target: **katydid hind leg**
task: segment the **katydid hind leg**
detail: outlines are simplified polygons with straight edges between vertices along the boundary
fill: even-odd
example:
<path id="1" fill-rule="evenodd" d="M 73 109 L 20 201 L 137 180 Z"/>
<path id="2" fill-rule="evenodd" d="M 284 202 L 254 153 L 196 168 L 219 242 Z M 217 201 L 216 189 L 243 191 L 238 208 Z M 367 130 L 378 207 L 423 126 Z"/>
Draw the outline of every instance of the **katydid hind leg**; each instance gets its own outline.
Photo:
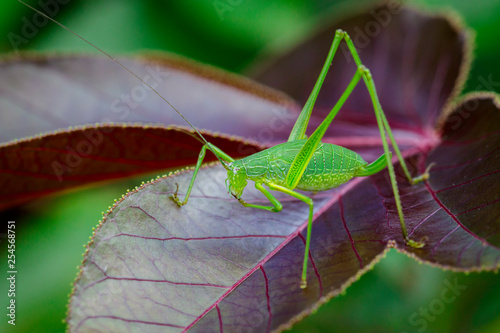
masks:
<path id="1" fill-rule="evenodd" d="M 423 174 L 413 178 L 410 174 L 405 161 L 403 158 L 399 148 L 393 135 L 384 112 L 380 104 L 376 90 L 370 71 L 366 68 L 366 73 L 363 77 L 366 85 L 369 91 L 377 118 L 377 122 L 383 124 L 381 131 L 381 135 L 385 132 L 389 137 L 392 145 L 395 151 L 399 161 L 408 180 L 412 185 L 425 180 L 429 179 L 429 171 L 432 166 L 432 164 L 427 167 Z M 349 49 L 355 61 L 358 66 L 362 65 L 359 56 L 353 43 L 349 36 L 346 35 L 345 39 Z M 385 136 L 381 139 L 385 140 Z"/>
<path id="2" fill-rule="evenodd" d="M 389 158 L 387 158 L 385 153 L 382 155 L 373 162 L 367 165 L 356 172 L 355 177 L 361 177 L 370 176 L 375 174 L 381 171 L 387 167 L 387 161 L 392 159 L 392 154 L 390 154 Z"/>
<path id="3" fill-rule="evenodd" d="M 327 117 L 308 139 L 293 161 L 286 178 L 286 183 L 290 189 L 295 188 L 303 174 L 317 146 L 331 123 L 345 101 L 359 81 L 360 77 L 362 77 L 371 97 L 379 129 L 381 136 L 387 165 L 402 230 L 403 237 L 406 243 L 413 247 L 422 247 L 424 244 L 409 239 L 404 218 L 399 192 L 396 181 L 394 168 L 391 161 L 391 153 L 388 146 L 386 135 L 388 134 L 403 165 L 404 162 L 399 150 L 386 120 L 379 101 L 370 71 L 361 63 L 359 56 L 349 36 L 344 33 L 343 38 L 347 44 L 354 60 L 358 67 L 356 73 L 341 97 Z M 410 181 L 414 183 L 413 178 L 409 177 Z M 422 180 L 429 176 L 423 175 Z"/>
<path id="4" fill-rule="evenodd" d="M 308 139 L 294 159 L 286 177 L 286 184 L 290 189 L 294 189 L 299 182 L 305 170 L 322 138 L 336 115 L 356 86 L 365 70 L 350 38 L 344 30 L 337 30 L 325 64 L 313 90 L 292 131 L 291 138 L 293 133 L 299 126 L 303 126 L 304 133 L 306 124 L 302 120 L 308 112 L 307 121 L 309 120 L 309 116 L 317 96 L 326 76 L 328 69 L 325 65 L 330 64 L 341 41 L 344 40 L 347 44 L 351 52 L 353 58 L 357 66 L 356 72 L 345 90 L 335 105 L 324 120 Z"/>
<path id="5" fill-rule="evenodd" d="M 312 111 L 313 108 L 320 90 L 326 77 L 327 73 L 340 43 L 345 33 L 341 30 L 337 30 L 328 54 L 319 76 L 311 93 L 296 121 L 288 139 L 287 142 L 303 139 L 306 137 L 305 134 Z"/>
<path id="6" fill-rule="evenodd" d="M 392 155 L 389 149 L 386 136 L 389 136 L 402 165 L 404 165 L 405 173 L 412 185 L 416 181 L 425 180 L 428 176 L 428 168 L 423 176 L 414 179 L 410 176 L 404 160 L 396 143 L 382 109 L 370 71 L 362 64 L 356 49 L 350 37 L 345 33 L 344 39 L 356 64 L 363 79 L 370 95 L 374 109 L 378 125 L 382 140 L 388 170 L 394 195 L 403 236 L 407 245 L 417 248 L 424 247 L 423 243 L 414 241 L 409 239 L 403 212 L 394 170 L 391 160 Z M 325 120 L 310 138 L 311 139 L 322 126 L 326 126 L 322 130 L 322 136 L 333 119 L 334 115 L 333 109 Z M 310 152 L 311 158 L 314 152 Z"/>
<path id="7" fill-rule="evenodd" d="M 385 116 L 383 113 L 372 77 L 370 70 L 363 66 L 359 66 L 364 70 L 362 76 L 371 98 L 375 113 L 382 141 L 385 156 L 387 163 L 387 168 L 389 173 L 391 185 L 393 192 L 404 241 L 408 245 L 415 248 L 420 248 L 424 246 L 424 243 L 415 241 L 410 239 L 407 231 L 400 197 L 395 174 L 394 167 L 391 161 L 391 153 L 388 146 L 387 135 L 391 137 L 391 141 L 397 150 L 399 159 L 401 154 L 393 137 L 392 132 L 387 123 L 387 132 L 383 119 Z M 356 51 L 350 39 L 347 42 L 352 53 Z M 405 163 L 401 156 L 401 161 L 406 167 Z"/>
<path id="8" fill-rule="evenodd" d="M 287 186 L 291 189 L 295 188 L 299 182 L 316 149 L 331 123 L 338 112 L 354 89 L 361 78 L 361 71 L 359 67 L 349 84 L 333 108 L 328 115 L 313 133 L 312 133 L 294 159 L 287 174 L 286 179 Z"/>
<path id="9" fill-rule="evenodd" d="M 413 185 L 426 180 L 429 178 L 429 174 L 430 168 L 435 164 L 433 163 L 429 164 L 425 170 L 420 176 L 412 177 L 407 166 L 405 161 L 395 140 L 390 127 L 387 120 L 386 116 L 381 107 L 379 108 L 380 112 L 381 118 L 383 122 L 384 128 L 391 141 L 391 143 L 400 163 L 404 173 L 409 183 Z"/>

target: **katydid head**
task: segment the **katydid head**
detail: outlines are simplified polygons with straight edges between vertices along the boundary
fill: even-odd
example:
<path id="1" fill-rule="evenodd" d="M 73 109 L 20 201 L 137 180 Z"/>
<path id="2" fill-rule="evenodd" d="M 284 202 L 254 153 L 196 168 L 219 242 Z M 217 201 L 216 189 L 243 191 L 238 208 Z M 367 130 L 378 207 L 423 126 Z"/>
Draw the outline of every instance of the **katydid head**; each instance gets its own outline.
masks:
<path id="1" fill-rule="evenodd" d="M 227 191 L 235 198 L 239 200 L 243 192 L 243 191 L 247 184 L 247 179 L 246 172 L 239 167 L 234 164 L 236 163 L 228 163 L 226 166 L 228 177 L 226 180 Z"/>

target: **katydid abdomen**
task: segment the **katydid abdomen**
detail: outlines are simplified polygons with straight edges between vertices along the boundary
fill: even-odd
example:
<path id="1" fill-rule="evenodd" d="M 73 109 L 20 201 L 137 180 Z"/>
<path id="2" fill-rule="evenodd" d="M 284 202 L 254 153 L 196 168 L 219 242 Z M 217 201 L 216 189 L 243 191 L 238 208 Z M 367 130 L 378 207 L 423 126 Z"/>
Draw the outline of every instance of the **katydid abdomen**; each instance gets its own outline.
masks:
<path id="1" fill-rule="evenodd" d="M 296 188 L 301 190 L 314 192 L 327 190 L 345 183 L 354 177 L 365 175 L 367 168 L 369 164 L 357 153 L 344 147 L 326 143 L 319 143 Z M 245 178 L 260 183 L 266 184 L 271 183 L 286 187 L 286 176 L 295 157 L 307 140 L 303 139 L 280 144 L 239 160 L 233 162 L 232 166 L 236 172 L 228 171 L 229 183 L 238 183 L 239 179 Z M 385 167 L 384 158 L 376 166 L 380 170 Z"/>

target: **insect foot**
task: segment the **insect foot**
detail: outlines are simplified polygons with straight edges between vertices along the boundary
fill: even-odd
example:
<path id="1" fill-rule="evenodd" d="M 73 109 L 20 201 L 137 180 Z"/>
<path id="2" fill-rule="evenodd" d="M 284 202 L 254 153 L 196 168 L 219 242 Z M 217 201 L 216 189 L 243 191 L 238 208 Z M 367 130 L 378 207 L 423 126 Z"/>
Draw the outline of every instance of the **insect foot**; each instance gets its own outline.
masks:
<path id="1" fill-rule="evenodd" d="M 305 280 L 301 280 L 300 287 L 302 289 L 307 289 L 307 281 Z"/>
<path id="2" fill-rule="evenodd" d="M 424 173 L 419 176 L 412 178 L 411 183 L 413 185 L 417 184 L 417 183 L 428 180 L 430 176 L 429 172 L 430 170 L 435 164 L 436 163 L 432 162 L 427 167 Z"/>
<path id="3" fill-rule="evenodd" d="M 171 197 L 174 202 L 176 202 L 179 207 L 182 207 L 185 203 L 186 202 L 182 202 L 178 197 L 178 194 L 179 186 L 176 182 L 176 190 L 172 196 Z"/>
<path id="4" fill-rule="evenodd" d="M 404 240 L 406 244 L 407 245 L 414 248 L 421 248 L 425 246 L 425 243 L 421 241 L 424 239 L 420 239 L 422 240 L 418 242 L 408 238 Z"/>

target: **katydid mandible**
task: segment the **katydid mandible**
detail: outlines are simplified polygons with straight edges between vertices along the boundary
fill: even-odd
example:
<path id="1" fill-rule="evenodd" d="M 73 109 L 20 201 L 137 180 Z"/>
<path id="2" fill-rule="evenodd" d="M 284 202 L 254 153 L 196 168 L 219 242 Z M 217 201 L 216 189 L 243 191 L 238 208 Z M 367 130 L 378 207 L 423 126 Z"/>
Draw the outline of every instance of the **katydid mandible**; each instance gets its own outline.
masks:
<path id="1" fill-rule="evenodd" d="M 183 200 L 178 197 L 178 186 L 171 198 L 180 206 L 186 205 L 197 174 L 202 164 L 207 148 L 214 153 L 228 173 L 227 185 L 229 193 L 244 206 L 275 212 L 282 211 L 282 205 L 264 186 L 271 190 L 285 193 L 302 201 L 309 206 L 309 210 L 306 241 L 300 286 L 303 289 L 307 287 L 306 277 L 313 216 L 313 200 L 294 189 L 317 192 L 328 190 L 345 183 L 354 177 L 370 176 L 379 172 L 387 167 L 389 173 L 405 244 L 416 248 L 423 247 L 424 243 L 412 240 L 408 237 L 394 170 L 391 160 L 392 155 L 389 149 L 387 137 L 388 136 L 408 181 L 412 184 L 428 179 L 430 164 L 422 175 L 412 178 L 395 140 L 380 104 L 370 71 L 362 64 L 354 45 L 345 31 L 337 30 L 325 62 L 311 94 L 305 104 L 291 132 L 287 142 L 272 147 L 239 160 L 235 160 L 205 139 L 201 133 L 169 102 L 150 85 L 110 55 L 67 27 L 22 1 L 18 1 L 67 30 L 108 57 L 151 89 L 188 123 L 204 144 L 199 155 L 190 183 Z M 348 97 L 361 79 L 363 79 L 372 101 L 376 118 L 383 144 L 384 154 L 371 163 L 367 163 L 356 153 L 344 147 L 320 142 L 325 132 Z M 308 139 L 305 134 L 314 105 L 336 51 L 343 40 L 346 44 L 357 66 L 356 72 L 338 101 L 325 119 Z M 272 206 L 258 205 L 245 202 L 241 196 L 249 180 L 253 181 L 256 188 L 264 194 Z"/>

